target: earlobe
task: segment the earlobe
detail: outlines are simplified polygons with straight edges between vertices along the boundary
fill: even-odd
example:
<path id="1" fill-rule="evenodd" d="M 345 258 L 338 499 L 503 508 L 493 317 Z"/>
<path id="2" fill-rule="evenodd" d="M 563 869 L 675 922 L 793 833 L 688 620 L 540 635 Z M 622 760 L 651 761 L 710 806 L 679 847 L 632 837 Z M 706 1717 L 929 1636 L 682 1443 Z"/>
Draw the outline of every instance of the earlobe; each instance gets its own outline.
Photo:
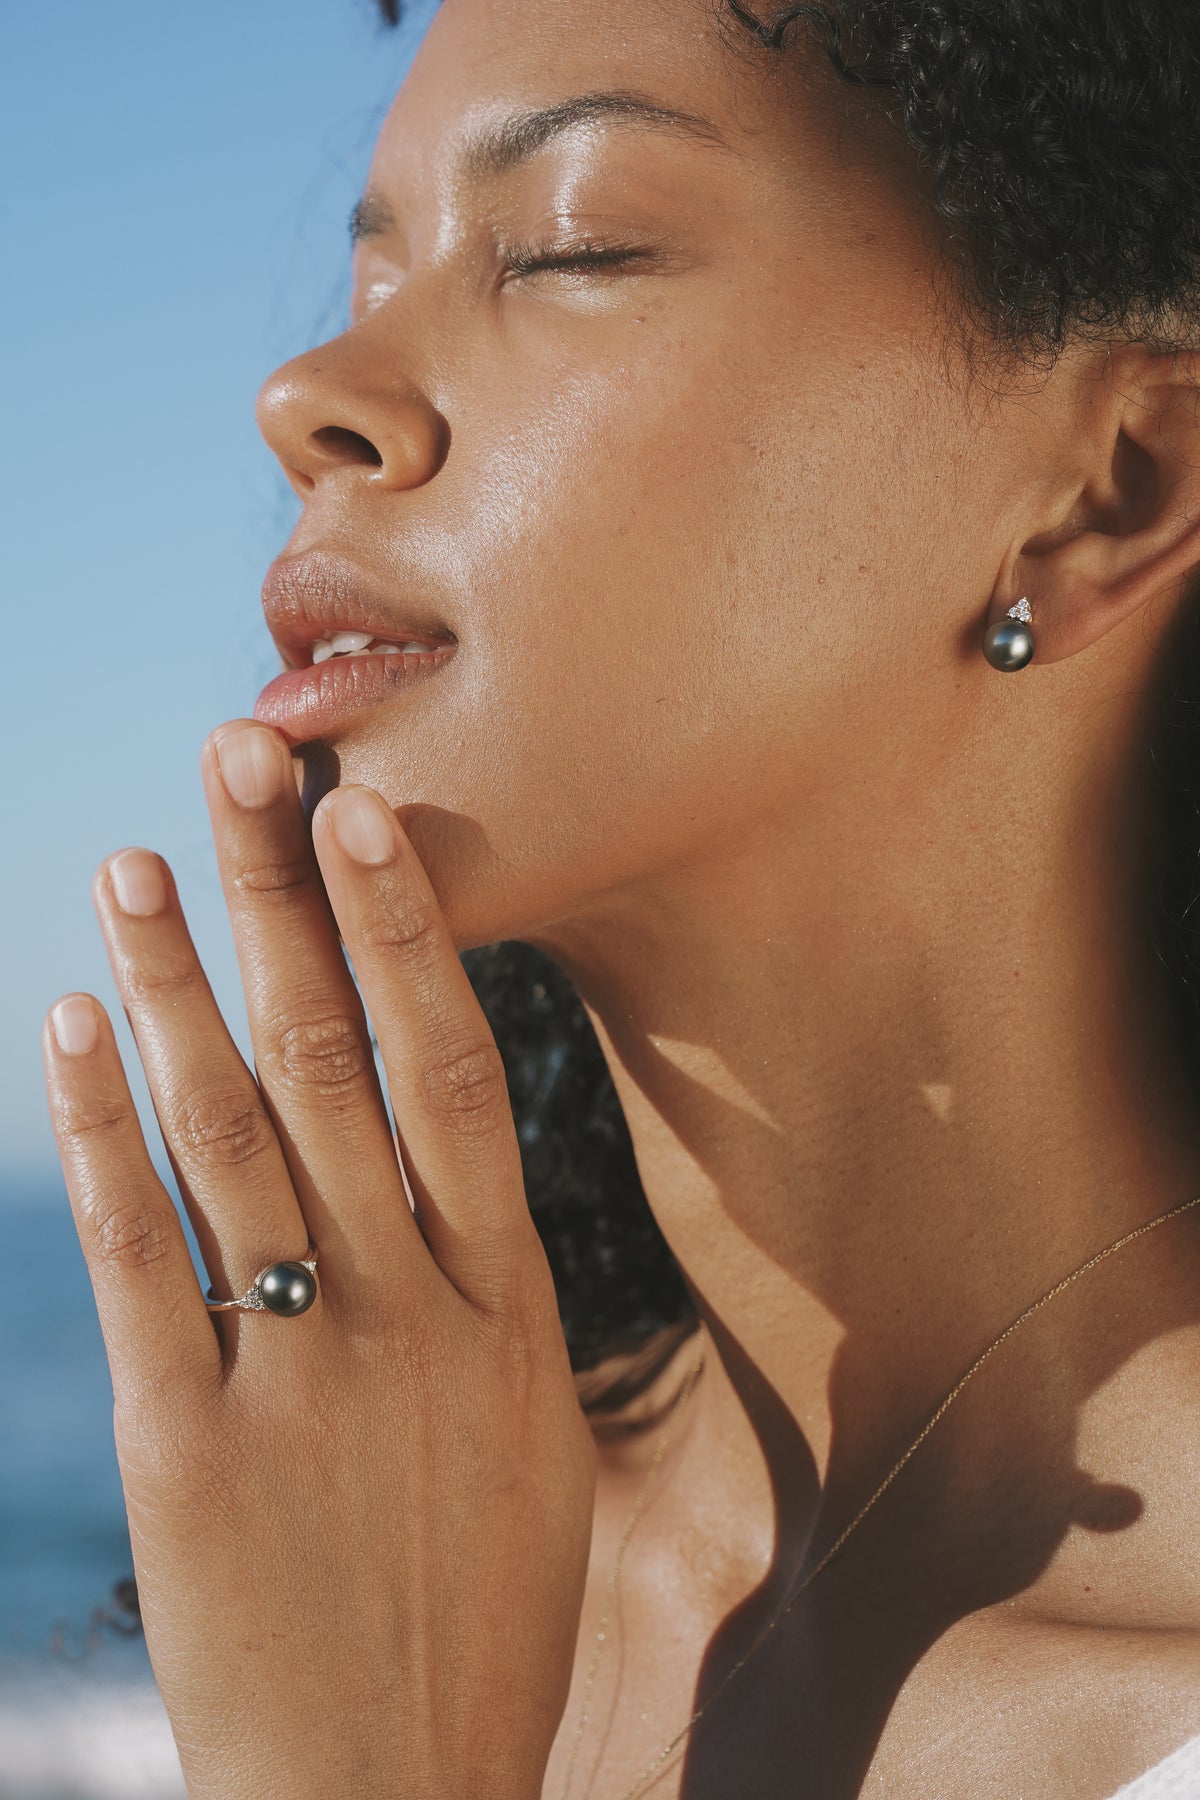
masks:
<path id="1" fill-rule="evenodd" d="M 1026 666 L 1035 655 L 1036 641 L 1032 627 L 1032 611 L 1029 598 L 1024 596 L 1008 610 L 1004 619 L 993 623 L 986 631 L 983 642 L 983 654 L 991 666 L 1002 672 L 1015 672 Z"/>
<path id="2" fill-rule="evenodd" d="M 1092 467 L 1084 467 L 1074 500 L 1059 519 L 1045 523 L 1020 546 L 1009 573 L 1016 592 L 1030 595 L 1038 621 L 1037 662 L 1043 665 L 1078 653 L 1144 611 L 1150 601 L 1166 600 L 1172 613 L 1200 568 L 1200 356 L 1163 355 L 1136 346 L 1109 361 L 1120 365 L 1104 378 L 1105 395 L 1084 435 Z M 989 617 L 997 624 L 1012 600 L 996 597 Z"/>

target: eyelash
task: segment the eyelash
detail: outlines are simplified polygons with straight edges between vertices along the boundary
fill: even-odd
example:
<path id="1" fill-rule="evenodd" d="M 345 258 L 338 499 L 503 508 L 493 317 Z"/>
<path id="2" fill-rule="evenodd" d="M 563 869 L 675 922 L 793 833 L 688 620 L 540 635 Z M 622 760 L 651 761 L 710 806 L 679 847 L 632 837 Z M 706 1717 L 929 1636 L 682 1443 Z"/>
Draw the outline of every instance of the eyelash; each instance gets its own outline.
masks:
<path id="1" fill-rule="evenodd" d="M 652 255 L 648 249 L 612 244 L 586 238 L 566 245 L 545 241 L 537 243 L 518 243 L 506 247 L 505 257 L 509 271 L 521 277 L 543 270 L 590 269 L 619 266 Z"/>

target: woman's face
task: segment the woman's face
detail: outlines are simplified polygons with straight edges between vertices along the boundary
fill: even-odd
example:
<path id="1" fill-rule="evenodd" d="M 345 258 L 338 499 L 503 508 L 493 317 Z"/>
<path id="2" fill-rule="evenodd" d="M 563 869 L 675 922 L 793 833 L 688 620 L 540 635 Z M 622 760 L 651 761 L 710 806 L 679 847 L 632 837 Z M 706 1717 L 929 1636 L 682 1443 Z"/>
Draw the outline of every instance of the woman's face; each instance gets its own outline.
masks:
<path id="1" fill-rule="evenodd" d="M 937 252 L 908 157 L 816 55 L 766 53 L 698 1 L 444 0 L 382 130 L 362 211 L 350 329 L 278 371 L 262 391 L 261 425 L 306 504 L 285 556 L 315 552 L 338 595 L 338 621 L 354 627 L 358 578 L 376 597 L 369 620 L 376 637 L 402 640 L 415 622 L 438 624 L 458 640 L 450 658 L 403 683 L 384 670 L 375 699 L 289 722 L 290 735 L 331 747 L 339 780 L 372 784 L 395 806 L 429 871 L 461 948 L 593 915 L 729 855 L 804 829 L 806 814 L 841 792 L 885 800 L 898 768 L 934 767 L 952 732 L 955 652 L 974 659 L 1011 519 L 1012 478 L 1029 446 L 1021 408 L 980 418 L 947 372 L 933 304 Z M 582 239 L 628 254 L 603 266 L 526 269 L 521 255 L 569 255 Z M 943 644 L 945 712 L 929 669 L 931 639 Z M 685 126 L 632 111 L 637 102 L 709 121 Z M 308 562 L 283 565 L 303 602 Z"/>

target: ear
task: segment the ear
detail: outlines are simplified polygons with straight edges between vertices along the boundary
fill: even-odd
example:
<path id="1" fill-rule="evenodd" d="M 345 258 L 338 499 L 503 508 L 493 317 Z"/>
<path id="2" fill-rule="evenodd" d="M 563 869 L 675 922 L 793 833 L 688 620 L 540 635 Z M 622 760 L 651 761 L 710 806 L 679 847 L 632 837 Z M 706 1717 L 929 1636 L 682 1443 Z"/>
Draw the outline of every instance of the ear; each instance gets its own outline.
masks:
<path id="1" fill-rule="evenodd" d="M 1009 559 L 987 620 L 1001 619 L 1023 594 L 1030 599 L 1037 665 L 1068 657 L 1096 642 L 1157 598 L 1166 598 L 1172 615 L 1200 564 L 1200 353 L 1160 353 L 1135 344 L 1110 352 L 1101 371 L 1079 387 L 1080 406 L 1070 408 L 1072 477 L 1058 517 L 1029 536 Z"/>

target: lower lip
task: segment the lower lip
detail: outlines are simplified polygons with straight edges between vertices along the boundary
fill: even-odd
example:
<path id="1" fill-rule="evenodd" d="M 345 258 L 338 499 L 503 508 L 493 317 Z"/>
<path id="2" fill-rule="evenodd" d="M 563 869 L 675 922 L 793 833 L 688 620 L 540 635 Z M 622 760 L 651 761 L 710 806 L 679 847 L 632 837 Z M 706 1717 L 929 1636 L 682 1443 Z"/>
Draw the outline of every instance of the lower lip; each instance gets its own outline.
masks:
<path id="1" fill-rule="evenodd" d="M 310 667 L 285 671 L 266 685 L 255 702 L 253 717 L 277 728 L 293 744 L 329 735 L 361 712 L 383 702 L 402 689 L 418 685 L 434 676 L 453 657 L 458 645 L 447 644 L 430 651 L 389 654 L 336 655 Z"/>

